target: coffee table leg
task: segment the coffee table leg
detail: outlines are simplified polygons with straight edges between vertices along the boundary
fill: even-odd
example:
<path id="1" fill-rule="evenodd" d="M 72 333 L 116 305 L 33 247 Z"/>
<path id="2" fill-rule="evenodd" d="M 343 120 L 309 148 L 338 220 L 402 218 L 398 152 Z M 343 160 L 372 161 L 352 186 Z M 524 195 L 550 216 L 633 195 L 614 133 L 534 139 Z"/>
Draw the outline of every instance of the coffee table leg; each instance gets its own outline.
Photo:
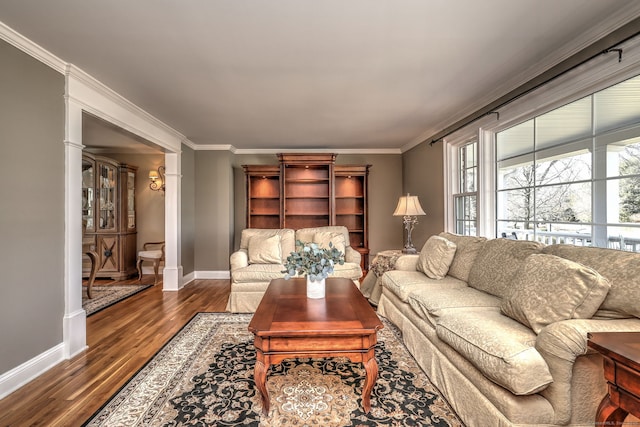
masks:
<path id="1" fill-rule="evenodd" d="M 367 413 L 370 412 L 371 407 L 370 398 L 371 392 L 375 383 L 377 379 L 378 371 L 378 366 L 374 356 L 370 358 L 370 359 L 364 362 L 365 372 L 366 370 L 366 376 L 365 383 L 363 389 L 363 393 L 362 398 L 364 411 Z"/>
<path id="2" fill-rule="evenodd" d="M 257 360 L 255 364 L 254 373 L 254 381 L 257 387 L 261 394 L 262 405 L 263 409 L 262 411 L 265 416 L 267 416 L 269 412 L 270 404 L 268 393 L 266 386 L 266 377 L 267 369 L 265 365 L 262 360 Z"/>

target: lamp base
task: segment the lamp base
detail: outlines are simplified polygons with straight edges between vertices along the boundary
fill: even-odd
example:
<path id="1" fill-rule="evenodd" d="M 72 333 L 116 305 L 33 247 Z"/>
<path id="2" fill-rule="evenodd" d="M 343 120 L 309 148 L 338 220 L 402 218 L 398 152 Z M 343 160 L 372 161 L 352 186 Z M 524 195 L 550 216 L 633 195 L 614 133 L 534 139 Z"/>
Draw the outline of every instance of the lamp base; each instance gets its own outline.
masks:
<path id="1" fill-rule="evenodd" d="M 403 254 L 417 254 L 418 252 L 416 248 L 414 247 L 407 248 L 405 247 L 402 251 Z"/>

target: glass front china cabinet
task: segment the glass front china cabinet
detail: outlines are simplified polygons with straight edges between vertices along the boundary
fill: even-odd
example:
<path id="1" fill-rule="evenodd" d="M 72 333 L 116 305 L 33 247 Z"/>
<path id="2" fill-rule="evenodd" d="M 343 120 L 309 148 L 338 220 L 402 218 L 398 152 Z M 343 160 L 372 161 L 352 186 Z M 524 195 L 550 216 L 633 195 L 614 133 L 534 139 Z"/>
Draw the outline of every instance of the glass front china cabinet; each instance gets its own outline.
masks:
<path id="1" fill-rule="evenodd" d="M 98 255 L 99 268 L 96 277 L 109 277 L 115 280 L 124 279 L 136 273 L 136 248 L 135 179 L 137 167 L 124 164 L 108 158 L 84 153 L 82 164 L 82 203 L 83 251 L 95 251 Z M 88 276 L 90 269 L 90 260 L 86 255 L 83 259 L 83 274 Z"/>

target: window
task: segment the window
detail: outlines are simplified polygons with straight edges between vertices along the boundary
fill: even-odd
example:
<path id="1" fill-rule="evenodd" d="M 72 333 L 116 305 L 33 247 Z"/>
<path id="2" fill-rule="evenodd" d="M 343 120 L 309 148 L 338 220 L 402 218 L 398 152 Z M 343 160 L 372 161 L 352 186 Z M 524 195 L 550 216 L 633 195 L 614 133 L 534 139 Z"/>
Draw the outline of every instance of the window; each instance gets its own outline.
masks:
<path id="1" fill-rule="evenodd" d="M 501 131 L 495 134 L 496 172 L 496 230 L 498 236 L 513 236 L 519 239 L 536 240 L 547 244 L 562 243 L 615 248 L 640 252 L 640 75 Z"/>
<path id="2" fill-rule="evenodd" d="M 454 196 L 454 211 L 455 233 L 463 235 L 477 235 L 477 190 L 478 172 L 477 149 L 478 143 L 474 141 L 458 147 L 457 165 L 458 163 L 458 187 L 457 192 Z"/>

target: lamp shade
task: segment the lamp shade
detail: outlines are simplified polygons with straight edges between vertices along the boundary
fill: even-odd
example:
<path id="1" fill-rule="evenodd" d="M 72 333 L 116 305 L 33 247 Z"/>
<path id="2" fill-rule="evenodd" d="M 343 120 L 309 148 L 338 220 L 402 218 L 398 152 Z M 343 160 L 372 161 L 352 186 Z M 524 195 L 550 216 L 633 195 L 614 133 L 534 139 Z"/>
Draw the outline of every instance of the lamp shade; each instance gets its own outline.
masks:
<path id="1" fill-rule="evenodd" d="M 417 196 L 412 196 L 411 197 L 409 193 L 405 196 L 400 197 L 396 208 L 393 214 L 395 216 L 411 216 L 426 215 L 421 206 Z"/>
<path id="2" fill-rule="evenodd" d="M 149 179 L 153 181 L 159 179 L 159 174 L 158 172 L 154 170 L 150 170 L 149 173 Z"/>

